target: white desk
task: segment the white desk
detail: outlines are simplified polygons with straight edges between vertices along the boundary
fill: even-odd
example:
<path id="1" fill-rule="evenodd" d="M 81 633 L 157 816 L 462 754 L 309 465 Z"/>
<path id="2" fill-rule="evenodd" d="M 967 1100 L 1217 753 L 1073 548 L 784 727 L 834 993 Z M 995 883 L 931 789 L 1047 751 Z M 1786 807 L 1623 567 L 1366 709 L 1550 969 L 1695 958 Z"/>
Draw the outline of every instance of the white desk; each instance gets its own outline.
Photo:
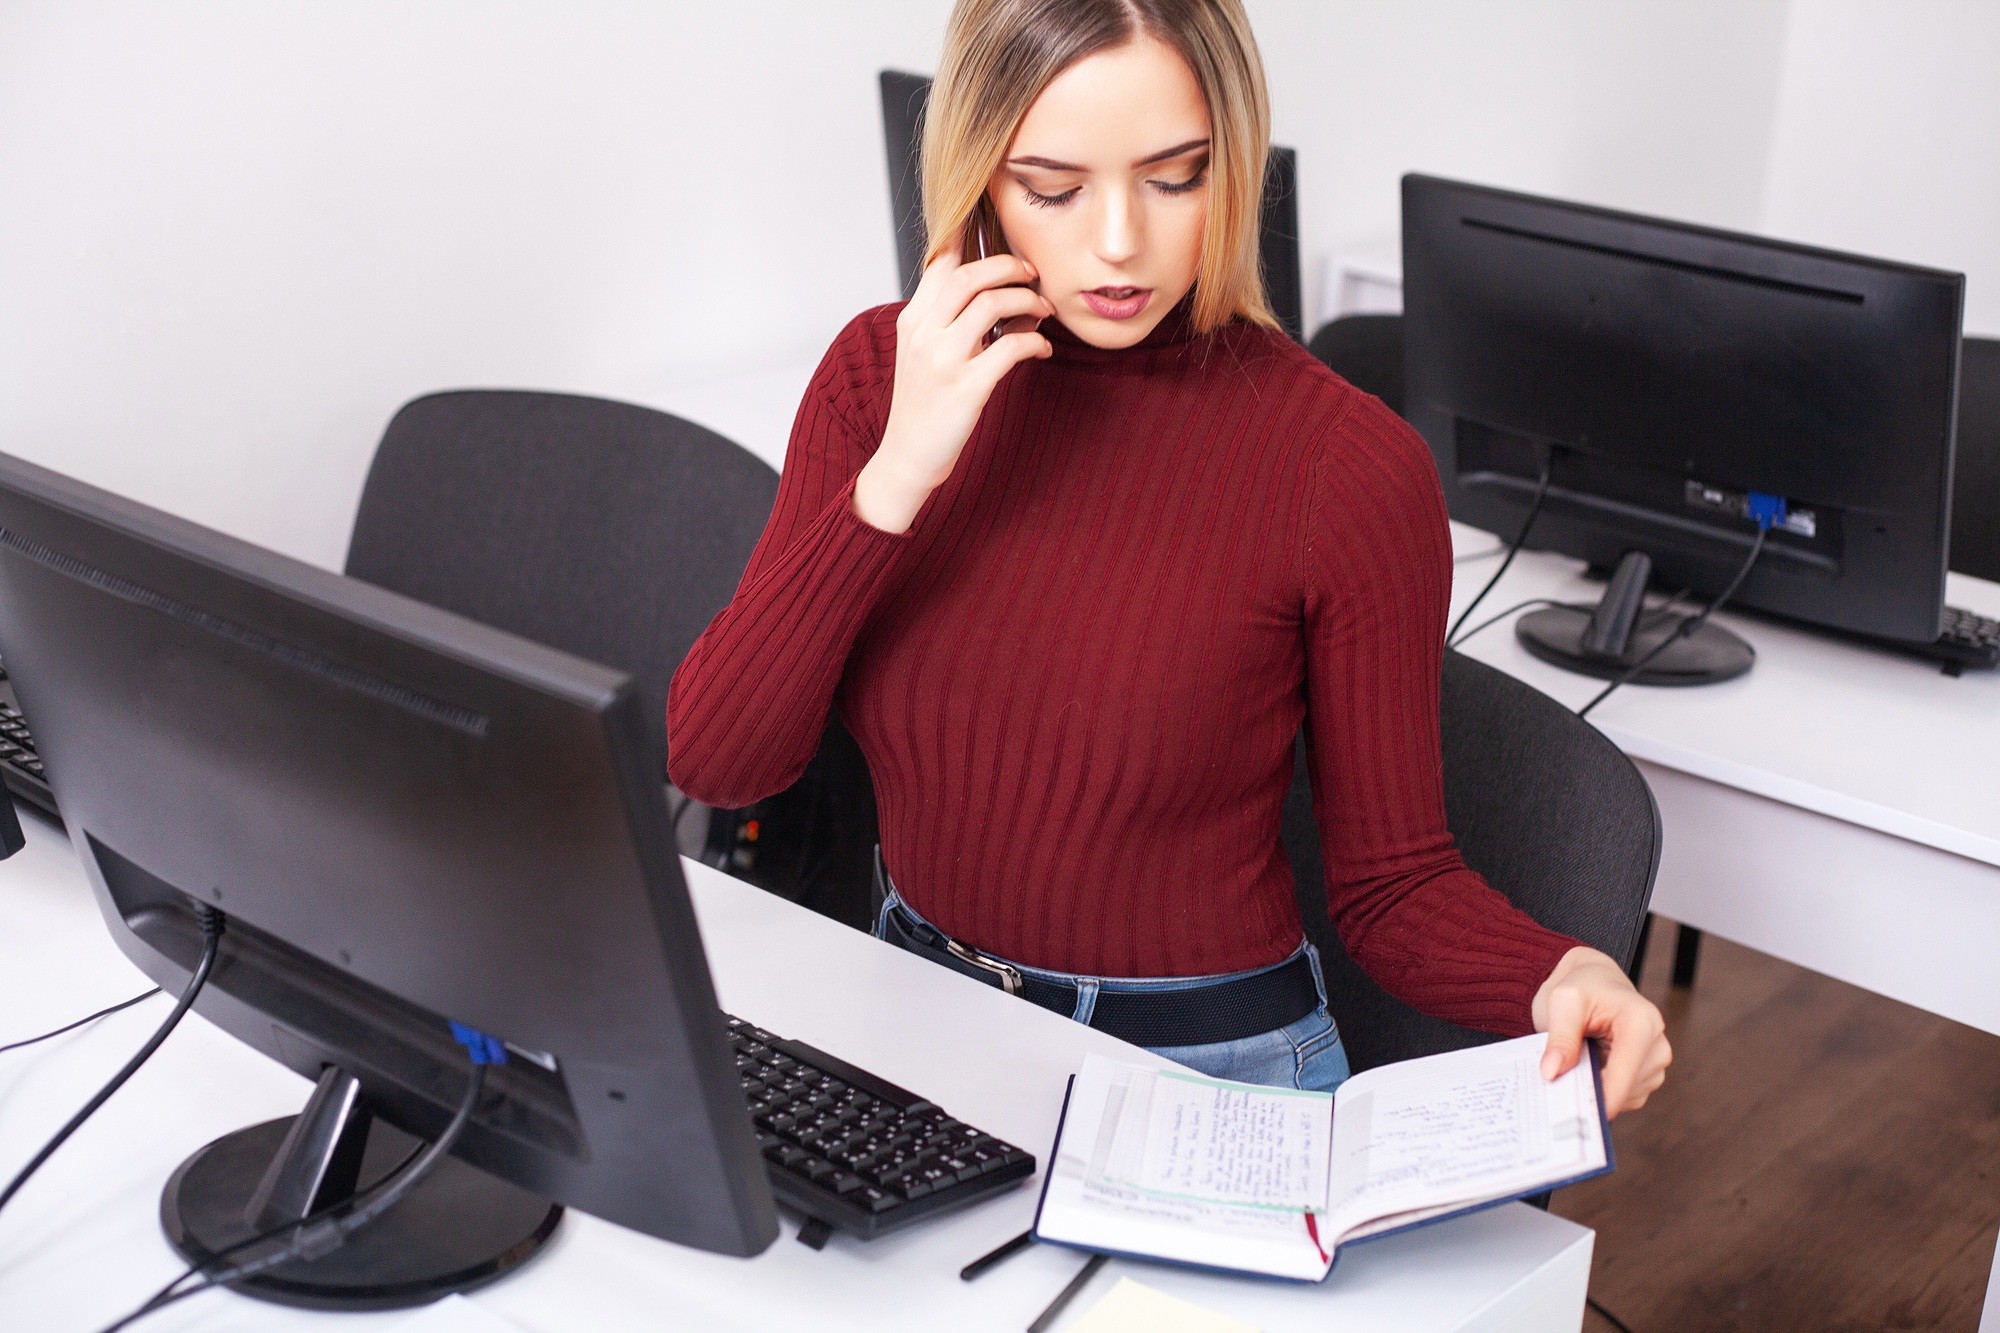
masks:
<path id="1" fill-rule="evenodd" d="M 767 1253 L 747 1261 L 704 1255 L 571 1212 L 545 1255 L 471 1299 L 529 1333 L 633 1329 L 1008 1330 L 1019 1333 L 1081 1265 L 1075 1253 L 1035 1247 L 968 1285 L 955 1277 L 961 1266 L 1029 1225 L 1040 1177 L 1027 1186 L 950 1218 L 865 1245 L 838 1234 L 821 1253 L 795 1243 L 791 1222 Z M 742 1016 L 850 1059 L 1043 1156 L 1053 1136 L 1063 1082 L 1088 1049 L 1151 1060 L 1134 1048 L 938 968 L 691 862 L 686 865 L 722 1003 Z M 0 1330 L 89 1333 L 129 1309 L 182 1268 L 159 1231 L 158 1193 L 171 1169 L 203 1142 L 248 1123 L 297 1111 L 308 1092 L 303 1080 L 193 1016 L 0 1215 Z M 1070 1309 L 1074 1319 L 1123 1273 L 1268 1329 L 1572 1331 L 1580 1327 L 1593 1233 L 1570 1222 L 1515 1204 L 1350 1251 L 1328 1283 L 1313 1287 L 1235 1280 L 1114 1261 Z M 145 988 L 147 982 L 111 945 L 67 841 L 34 820 L 25 852 L 0 865 L 0 1043 L 42 1031 Z M 168 1009 L 158 998 L 82 1031 L 0 1058 L 0 1178 L 6 1178 L 125 1059 Z M 140 1330 L 390 1329 L 408 1314 L 327 1316 L 212 1292 L 152 1316 Z"/>
<path id="2" fill-rule="evenodd" d="M 2000 1032 L 2000 761 L 2000 673 L 1983 671 L 1947 678 L 1937 665 L 1726 611 L 1715 617 L 1752 643 L 1759 657 L 1751 673 L 1725 684 L 1683 689 L 1624 687 L 1592 713 L 1591 720 L 1639 764 L 1659 800 L 1666 836 L 1653 906 L 1672 918 L 1992 1033 Z M 1533 596 L 1594 603 L 1604 586 L 1582 579 L 1580 561 L 1525 551 L 1467 625 Z M 1542 663 L 1517 644 L 1510 621 L 1491 626 L 1463 649 L 1577 708 L 1604 684 Z M 1982 614 L 2000 616 L 2000 586 L 1952 574 L 1947 600 Z M 1491 575 L 1494 560 L 1458 565 L 1453 615 Z M 1460 552 L 1484 551 L 1496 541 L 1488 533 L 1453 525 Z"/>

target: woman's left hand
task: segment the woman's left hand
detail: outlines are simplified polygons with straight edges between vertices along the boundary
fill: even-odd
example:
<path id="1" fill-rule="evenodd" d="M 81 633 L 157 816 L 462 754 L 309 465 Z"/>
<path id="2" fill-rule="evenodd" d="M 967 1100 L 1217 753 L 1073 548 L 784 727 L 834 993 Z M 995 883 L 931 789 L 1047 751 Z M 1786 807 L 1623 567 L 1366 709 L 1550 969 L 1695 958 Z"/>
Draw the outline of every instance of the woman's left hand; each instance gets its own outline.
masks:
<path id="1" fill-rule="evenodd" d="M 1551 1080 L 1576 1065 L 1587 1037 L 1601 1038 L 1609 1046 L 1601 1074 L 1607 1118 L 1639 1107 L 1662 1085 L 1672 1054 L 1659 1009 L 1639 993 L 1612 957 L 1594 949 L 1578 947 L 1565 954 L 1539 989 L 1531 1005 L 1535 1030 L 1549 1033 L 1541 1073 Z"/>

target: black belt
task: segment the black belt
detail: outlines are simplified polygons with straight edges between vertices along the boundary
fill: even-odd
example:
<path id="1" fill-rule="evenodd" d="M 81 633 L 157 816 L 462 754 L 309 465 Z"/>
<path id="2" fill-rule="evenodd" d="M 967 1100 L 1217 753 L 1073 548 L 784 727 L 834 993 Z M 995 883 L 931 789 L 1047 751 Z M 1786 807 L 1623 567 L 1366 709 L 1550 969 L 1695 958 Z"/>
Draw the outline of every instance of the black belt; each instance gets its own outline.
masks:
<path id="1" fill-rule="evenodd" d="M 1321 1002 L 1308 958 L 1302 952 L 1284 964 L 1251 974 L 1183 989 L 1134 991 L 1099 989 L 1089 1026 L 1134 1044 L 1147 1047 L 1193 1046 L 1236 1040 L 1281 1028 L 1314 1012 Z M 897 905 L 888 911 L 886 938 L 897 946 L 1067 1017 L 1075 1013 L 1078 988 L 1036 977 L 953 940 Z"/>

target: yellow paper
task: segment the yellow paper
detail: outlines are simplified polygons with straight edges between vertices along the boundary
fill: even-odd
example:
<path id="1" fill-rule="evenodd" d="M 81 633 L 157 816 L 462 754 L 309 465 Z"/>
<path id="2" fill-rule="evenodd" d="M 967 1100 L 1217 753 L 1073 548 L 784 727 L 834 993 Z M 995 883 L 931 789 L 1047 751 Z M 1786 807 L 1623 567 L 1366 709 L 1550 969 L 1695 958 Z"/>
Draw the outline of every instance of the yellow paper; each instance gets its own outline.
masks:
<path id="1" fill-rule="evenodd" d="M 1253 1326 L 1159 1291 L 1126 1277 L 1071 1326 L 1067 1333 L 1260 1333 Z"/>

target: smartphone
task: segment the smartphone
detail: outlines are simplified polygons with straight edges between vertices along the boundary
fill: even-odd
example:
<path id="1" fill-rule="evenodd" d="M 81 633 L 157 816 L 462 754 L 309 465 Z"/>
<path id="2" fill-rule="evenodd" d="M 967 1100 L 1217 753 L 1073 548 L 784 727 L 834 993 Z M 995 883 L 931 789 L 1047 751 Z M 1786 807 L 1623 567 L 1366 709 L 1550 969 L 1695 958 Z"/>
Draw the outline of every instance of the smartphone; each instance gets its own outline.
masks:
<path id="1" fill-rule="evenodd" d="M 988 235 L 998 232 L 998 221 L 993 212 L 990 200 L 982 196 L 968 227 L 972 234 L 971 259 L 980 260 L 987 259 L 994 249 Z M 982 345 L 990 345 L 1005 333 L 1005 320 L 995 323 L 982 340 Z"/>

